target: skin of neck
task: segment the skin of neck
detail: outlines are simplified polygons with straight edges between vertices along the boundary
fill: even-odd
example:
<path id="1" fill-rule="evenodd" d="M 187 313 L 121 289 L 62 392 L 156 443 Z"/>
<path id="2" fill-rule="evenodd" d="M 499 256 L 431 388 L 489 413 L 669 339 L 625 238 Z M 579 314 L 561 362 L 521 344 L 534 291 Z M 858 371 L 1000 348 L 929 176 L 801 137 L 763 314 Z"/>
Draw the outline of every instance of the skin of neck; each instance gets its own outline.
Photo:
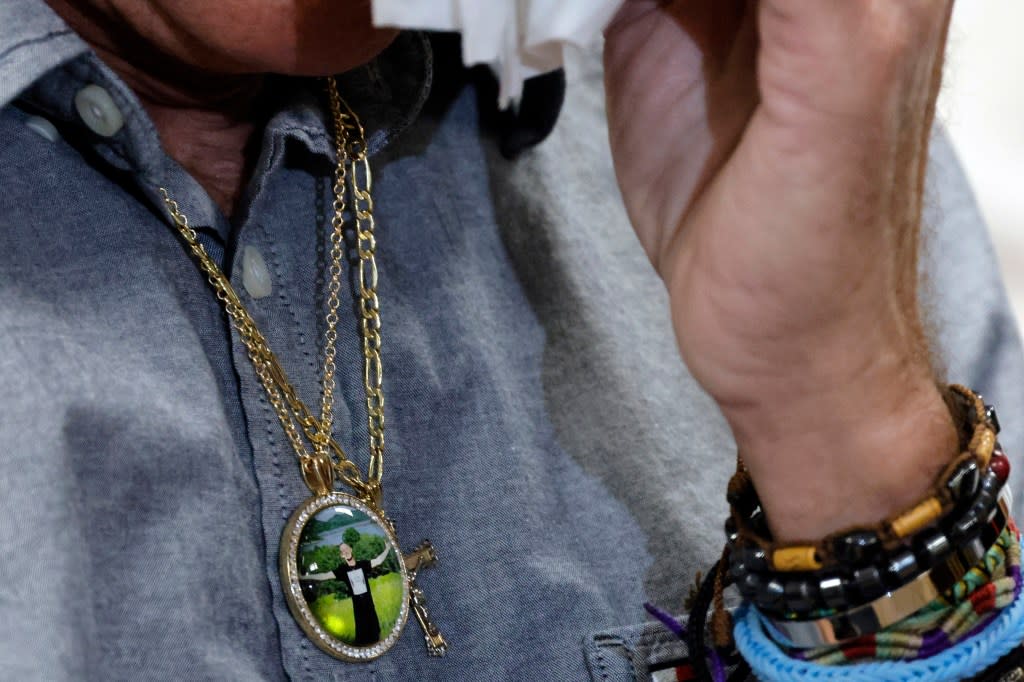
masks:
<path id="1" fill-rule="evenodd" d="M 191 173 L 228 217 L 234 213 L 259 151 L 257 141 L 266 117 L 264 103 L 266 74 L 315 76 L 341 73 L 368 62 L 392 42 L 396 32 L 372 28 L 369 0 L 299 0 L 268 2 L 264 0 L 156 0 L 142 4 L 133 0 L 46 0 L 53 10 L 94 49 L 98 56 L 133 89 L 155 125 L 167 153 Z"/>

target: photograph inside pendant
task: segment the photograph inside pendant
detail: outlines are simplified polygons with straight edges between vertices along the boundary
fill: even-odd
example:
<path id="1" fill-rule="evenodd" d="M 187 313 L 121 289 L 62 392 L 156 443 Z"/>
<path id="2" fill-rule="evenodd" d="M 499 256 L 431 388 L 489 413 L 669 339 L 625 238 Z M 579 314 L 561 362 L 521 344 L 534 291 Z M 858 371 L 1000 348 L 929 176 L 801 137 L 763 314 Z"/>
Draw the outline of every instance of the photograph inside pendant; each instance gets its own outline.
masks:
<path id="1" fill-rule="evenodd" d="M 323 509 L 313 516 L 302 530 L 298 554 L 299 583 L 310 610 L 321 626 L 329 635 L 351 646 L 367 647 L 387 638 L 397 625 L 403 602 L 403 578 L 400 567 L 400 559 L 384 529 L 363 511 L 344 505 L 334 505 Z"/>

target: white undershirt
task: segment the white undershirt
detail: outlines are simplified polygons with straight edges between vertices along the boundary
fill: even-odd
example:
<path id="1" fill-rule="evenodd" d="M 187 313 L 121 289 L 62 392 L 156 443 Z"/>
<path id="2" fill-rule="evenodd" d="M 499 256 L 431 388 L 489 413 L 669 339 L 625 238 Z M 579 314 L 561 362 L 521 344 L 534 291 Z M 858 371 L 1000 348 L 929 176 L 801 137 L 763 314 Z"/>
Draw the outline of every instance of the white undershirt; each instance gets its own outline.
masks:
<path id="1" fill-rule="evenodd" d="M 353 596 L 363 594 L 367 592 L 367 586 L 365 576 L 363 571 L 360 567 L 347 572 L 347 576 L 352 588 Z"/>

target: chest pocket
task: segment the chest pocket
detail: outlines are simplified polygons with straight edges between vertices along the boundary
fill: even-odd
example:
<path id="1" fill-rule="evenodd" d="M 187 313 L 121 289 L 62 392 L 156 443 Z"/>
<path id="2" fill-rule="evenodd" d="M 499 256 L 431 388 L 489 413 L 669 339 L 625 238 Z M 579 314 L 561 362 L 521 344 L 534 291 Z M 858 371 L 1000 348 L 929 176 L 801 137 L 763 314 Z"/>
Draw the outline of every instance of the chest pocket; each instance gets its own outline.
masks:
<path id="1" fill-rule="evenodd" d="M 584 652 L 592 682 L 675 682 L 680 679 L 692 679 L 679 674 L 685 675 L 689 665 L 689 653 L 685 642 L 656 621 L 616 628 L 595 633 L 585 638 L 583 644 Z M 732 672 L 731 666 L 727 672 Z"/>

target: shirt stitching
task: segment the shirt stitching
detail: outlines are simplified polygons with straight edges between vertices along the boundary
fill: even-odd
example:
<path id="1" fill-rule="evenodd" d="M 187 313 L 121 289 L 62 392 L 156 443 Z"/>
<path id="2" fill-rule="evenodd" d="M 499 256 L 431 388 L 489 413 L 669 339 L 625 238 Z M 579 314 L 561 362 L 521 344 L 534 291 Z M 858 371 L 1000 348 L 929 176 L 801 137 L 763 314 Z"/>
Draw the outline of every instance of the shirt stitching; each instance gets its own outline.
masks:
<path id="1" fill-rule="evenodd" d="M 6 60 L 12 53 L 24 47 L 44 42 L 53 38 L 74 33 L 69 29 L 61 29 L 46 33 L 46 34 L 23 40 L 15 44 L 0 52 L 0 61 Z"/>
<path id="2" fill-rule="evenodd" d="M 611 646 L 622 646 L 621 640 L 614 639 L 607 643 L 594 641 L 596 648 L 595 657 L 599 668 L 598 672 L 603 680 L 608 680 L 609 678 L 608 668 L 605 659 L 605 648 Z"/>
<path id="3" fill-rule="evenodd" d="M 270 256 L 278 282 L 279 293 L 278 298 L 292 319 L 294 328 L 297 335 L 299 344 L 302 348 L 302 354 L 306 360 L 306 364 L 315 371 L 316 366 L 309 350 L 307 339 L 298 316 L 295 311 L 284 287 L 285 280 L 279 254 L 272 238 L 261 220 L 258 227 L 266 238 Z"/>

